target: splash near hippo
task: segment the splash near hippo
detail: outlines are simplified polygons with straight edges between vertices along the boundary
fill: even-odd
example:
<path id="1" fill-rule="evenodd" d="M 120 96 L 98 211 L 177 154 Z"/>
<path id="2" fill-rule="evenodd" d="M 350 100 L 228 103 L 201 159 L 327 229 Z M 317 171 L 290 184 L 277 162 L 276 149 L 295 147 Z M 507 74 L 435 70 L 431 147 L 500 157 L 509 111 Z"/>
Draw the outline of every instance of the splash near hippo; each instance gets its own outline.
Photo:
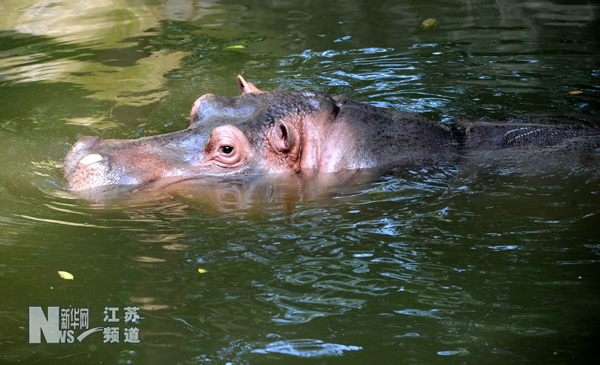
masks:
<path id="1" fill-rule="evenodd" d="M 454 157 L 481 151 L 512 150 L 535 150 L 545 155 L 560 157 L 561 151 L 582 150 L 597 152 L 600 138 L 599 127 L 581 122 L 504 122 L 456 118 L 443 123 L 432 121 L 412 113 L 386 110 L 339 96 L 332 97 L 320 91 L 262 91 L 238 75 L 241 97 L 224 97 L 208 94 L 197 99 L 192 108 L 189 128 L 169 134 L 130 140 L 104 140 L 94 137 L 82 137 L 68 152 L 63 166 L 70 189 L 75 192 L 122 187 L 133 189 L 194 179 L 258 175 L 318 175 L 344 173 L 350 171 L 381 171 L 428 159 Z"/>

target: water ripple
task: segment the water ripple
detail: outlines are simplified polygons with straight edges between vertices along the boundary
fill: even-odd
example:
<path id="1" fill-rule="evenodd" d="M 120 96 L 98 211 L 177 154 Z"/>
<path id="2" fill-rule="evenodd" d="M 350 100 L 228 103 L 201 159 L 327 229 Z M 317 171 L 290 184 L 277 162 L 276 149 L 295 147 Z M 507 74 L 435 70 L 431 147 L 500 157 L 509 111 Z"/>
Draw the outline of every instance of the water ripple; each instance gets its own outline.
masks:
<path id="1" fill-rule="evenodd" d="M 327 343 L 317 339 L 298 339 L 296 340 L 278 341 L 266 344 L 258 345 L 252 351 L 252 353 L 266 354 L 273 353 L 285 354 L 303 358 L 308 358 L 328 356 L 339 356 L 348 351 L 359 351 L 363 349 L 360 346 L 344 345 L 332 343 Z"/>

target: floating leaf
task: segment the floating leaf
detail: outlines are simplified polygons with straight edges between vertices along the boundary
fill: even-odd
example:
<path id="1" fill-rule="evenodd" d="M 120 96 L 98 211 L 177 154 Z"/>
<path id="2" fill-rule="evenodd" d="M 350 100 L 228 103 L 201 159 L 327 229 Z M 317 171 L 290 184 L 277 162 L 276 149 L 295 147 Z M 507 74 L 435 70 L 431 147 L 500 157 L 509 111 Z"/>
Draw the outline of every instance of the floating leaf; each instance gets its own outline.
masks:
<path id="1" fill-rule="evenodd" d="M 573 91 L 569 91 L 568 94 L 573 95 L 578 95 L 583 93 L 584 92 L 579 90 L 575 90 Z"/>
<path id="2" fill-rule="evenodd" d="M 209 272 L 207 270 L 200 268 L 199 267 L 198 271 L 201 275 L 202 274 Z"/>
<path id="3" fill-rule="evenodd" d="M 74 280 L 74 276 L 70 273 L 65 271 L 58 271 L 58 275 L 62 278 L 68 280 Z"/>
<path id="4" fill-rule="evenodd" d="M 437 26 L 438 22 L 438 20 L 434 18 L 428 18 L 421 23 L 421 26 L 426 29 L 434 28 Z"/>
<path id="5" fill-rule="evenodd" d="M 246 47 L 242 45 L 232 45 L 234 46 L 229 46 L 225 48 L 227 49 L 245 49 Z"/>

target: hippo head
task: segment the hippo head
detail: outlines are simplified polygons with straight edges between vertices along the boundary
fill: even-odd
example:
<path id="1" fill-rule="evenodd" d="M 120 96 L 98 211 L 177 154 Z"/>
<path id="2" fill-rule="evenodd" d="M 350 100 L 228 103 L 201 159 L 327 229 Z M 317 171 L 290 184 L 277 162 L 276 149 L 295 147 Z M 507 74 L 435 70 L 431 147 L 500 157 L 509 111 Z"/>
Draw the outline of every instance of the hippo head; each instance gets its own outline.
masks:
<path id="1" fill-rule="evenodd" d="M 173 133 L 131 140 L 104 140 L 94 137 L 83 137 L 71 148 L 64 161 L 65 176 L 72 191 L 83 191 L 116 187 L 134 188 L 152 184 L 166 184 L 195 178 L 275 173 L 297 173 L 301 171 L 318 169 L 325 157 L 321 149 L 328 143 L 327 139 L 338 108 L 335 101 L 325 93 L 314 91 L 284 91 L 262 92 L 238 75 L 238 81 L 242 94 L 238 97 L 223 97 L 207 94 L 196 100 L 192 109 L 189 128 Z"/>

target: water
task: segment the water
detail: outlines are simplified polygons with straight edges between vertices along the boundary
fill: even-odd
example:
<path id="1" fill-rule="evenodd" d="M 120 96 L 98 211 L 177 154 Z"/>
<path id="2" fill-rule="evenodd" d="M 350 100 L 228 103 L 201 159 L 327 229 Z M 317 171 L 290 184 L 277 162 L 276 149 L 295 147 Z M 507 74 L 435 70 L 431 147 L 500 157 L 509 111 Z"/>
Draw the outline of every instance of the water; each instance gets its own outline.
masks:
<path id="1" fill-rule="evenodd" d="M 418 112 L 438 121 L 458 113 L 499 118 L 562 114 L 597 123 L 600 77 L 600 7 L 591 1 L 304 1 L 251 1 L 244 5 L 231 1 L 148 0 L 56 1 L 29 0 L 0 2 L 0 130 L 0 247 L 0 358 L 1 362 L 236 363 L 304 362 L 307 358 L 319 363 L 588 363 L 596 360 L 599 322 L 600 199 L 598 159 L 554 161 L 468 160 L 461 164 L 420 165 L 377 179 L 314 194 L 300 182 L 254 187 L 233 183 L 218 189 L 195 189 L 165 198 L 98 202 L 85 201 L 67 191 L 60 164 L 67 151 L 79 137 L 132 138 L 185 129 L 192 102 L 201 94 L 237 95 L 235 73 L 241 73 L 263 90 L 316 88 L 383 107 Z M 90 328 L 110 325 L 103 321 L 105 307 L 139 306 L 140 323 L 118 323 L 120 343 L 103 343 L 102 333 L 73 344 L 28 344 L 28 307 L 89 308 Z M 140 344 L 124 344 L 124 328 L 138 327 Z M 421 21 L 433 17 L 440 21 L 433 30 L 420 27 Z M 57 271 L 73 273 L 74 281 L 60 278 Z"/>

